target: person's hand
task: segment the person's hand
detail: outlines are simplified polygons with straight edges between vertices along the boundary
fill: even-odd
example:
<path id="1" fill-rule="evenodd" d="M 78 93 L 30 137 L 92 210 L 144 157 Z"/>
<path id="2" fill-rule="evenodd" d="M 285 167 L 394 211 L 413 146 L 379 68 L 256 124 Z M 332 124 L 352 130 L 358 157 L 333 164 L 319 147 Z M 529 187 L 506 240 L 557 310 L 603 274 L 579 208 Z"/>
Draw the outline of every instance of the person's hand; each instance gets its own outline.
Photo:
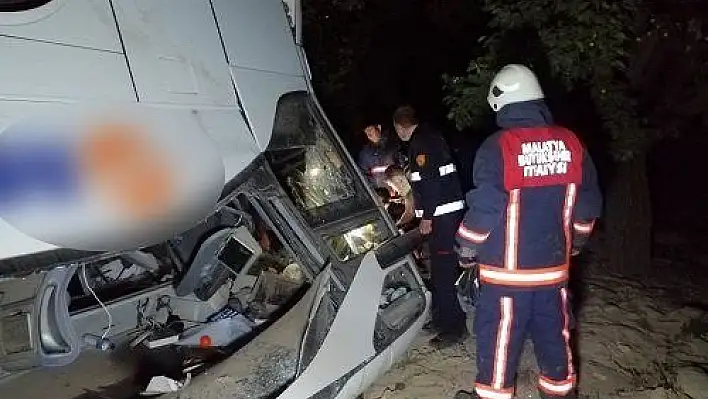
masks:
<path id="1" fill-rule="evenodd" d="M 430 234 L 432 231 L 432 220 L 428 219 L 422 219 L 419 225 L 419 229 L 421 234 L 426 235 Z"/>
<path id="2" fill-rule="evenodd" d="M 396 226 L 398 227 L 402 227 L 409 223 L 413 219 L 414 215 L 415 214 L 404 212 L 400 219 L 396 222 Z"/>

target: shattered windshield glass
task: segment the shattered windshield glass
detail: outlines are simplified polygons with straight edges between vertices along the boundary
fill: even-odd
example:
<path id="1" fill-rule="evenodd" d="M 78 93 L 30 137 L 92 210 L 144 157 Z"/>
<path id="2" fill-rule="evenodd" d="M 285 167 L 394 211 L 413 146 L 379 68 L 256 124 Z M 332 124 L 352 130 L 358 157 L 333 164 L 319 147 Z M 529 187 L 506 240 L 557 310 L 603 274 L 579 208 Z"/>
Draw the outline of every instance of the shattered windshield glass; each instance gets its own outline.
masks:
<path id="1" fill-rule="evenodd" d="M 284 95 L 279 101 L 274 126 L 273 136 L 267 152 L 268 159 L 275 174 L 293 202 L 303 214 L 312 227 L 318 227 L 339 218 L 344 214 L 356 213 L 374 208 L 374 204 L 366 194 L 366 190 L 355 176 L 354 172 L 345 160 L 344 156 L 335 145 L 327 126 L 306 92 L 295 92 Z"/>
<path id="2" fill-rule="evenodd" d="M 389 232 L 382 220 L 361 226 L 348 231 L 340 235 L 326 238 L 334 253 L 341 261 L 346 261 L 366 252 L 384 241 L 389 237 Z"/>

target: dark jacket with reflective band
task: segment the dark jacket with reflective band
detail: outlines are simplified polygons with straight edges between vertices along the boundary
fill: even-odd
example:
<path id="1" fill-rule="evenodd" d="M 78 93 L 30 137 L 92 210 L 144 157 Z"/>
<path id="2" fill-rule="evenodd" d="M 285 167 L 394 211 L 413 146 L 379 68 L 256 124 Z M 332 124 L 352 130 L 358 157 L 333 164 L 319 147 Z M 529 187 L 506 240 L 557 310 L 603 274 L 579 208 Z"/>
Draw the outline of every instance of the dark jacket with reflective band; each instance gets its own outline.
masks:
<path id="1" fill-rule="evenodd" d="M 463 210 L 464 202 L 456 167 L 449 148 L 442 135 L 439 131 L 428 125 L 421 124 L 414 130 L 409 143 L 410 179 L 412 186 L 416 208 L 416 216 L 426 220 Z"/>
<path id="2" fill-rule="evenodd" d="M 489 137 L 479 149 L 474 162 L 474 181 L 476 189 L 469 192 L 466 199 L 469 209 L 457 233 L 458 244 L 476 250 L 481 280 L 491 284 L 525 287 L 559 285 L 567 280 L 569 258 L 574 235 L 590 235 L 595 219 L 601 215 L 602 199 L 593 162 L 574 133 L 564 128 L 553 125 L 551 114 L 542 100 L 504 106 L 497 115 L 497 122 L 503 130 Z"/>
<path id="3" fill-rule="evenodd" d="M 395 141 L 382 133 L 382 139 L 379 145 L 368 143 L 361 151 L 359 155 L 358 164 L 374 187 L 387 187 L 385 183 L 385 172 L 388 167 L 394 165 L 402 166 L 403 163 L 400 155 L 400 151 L 399 147 Z"/>

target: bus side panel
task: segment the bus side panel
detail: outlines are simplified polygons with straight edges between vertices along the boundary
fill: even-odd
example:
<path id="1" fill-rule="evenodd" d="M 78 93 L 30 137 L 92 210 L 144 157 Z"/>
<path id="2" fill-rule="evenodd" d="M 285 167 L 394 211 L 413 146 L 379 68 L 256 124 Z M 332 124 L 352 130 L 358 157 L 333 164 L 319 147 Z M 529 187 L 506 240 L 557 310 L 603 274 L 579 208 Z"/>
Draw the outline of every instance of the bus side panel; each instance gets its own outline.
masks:
<path id="1" fill-rule="evenodd" d="M 284 6 L 281 0 L 213 0 L 215 12 L 231 66 L 260 70 L 292 75 L 304 75 L 299 61 L 292 32 L 288 23 Z"/>
<path id="2" fill-rule="evenodd" d="M 40 101 L 89 100 L 118 101 L 136 101 L 125 59 L 122 54 L 108 52 L 0 36 L 0 46 L 2 53 L 0 60 L 0 99 Z"/>
<path id="3" fill-rule="evenodd" d="M 38 8 L 20 12 L 0 13 L 0 35 L 12 36 L 25 39 L 106 51 L 117 53 L 122 53 L 122 49 L 111 7 L 109 0 L 54 0 Z"/>
<path id="4" fill-rule="evenodd" d="M 138 97 L 141 102 L 203 106 L 235 106 L 236 102 L 224 52 L 209 0 L 135 0 L 114 2 L 120 31 L 125 44 L 128 60 L 138 93 Z"/>

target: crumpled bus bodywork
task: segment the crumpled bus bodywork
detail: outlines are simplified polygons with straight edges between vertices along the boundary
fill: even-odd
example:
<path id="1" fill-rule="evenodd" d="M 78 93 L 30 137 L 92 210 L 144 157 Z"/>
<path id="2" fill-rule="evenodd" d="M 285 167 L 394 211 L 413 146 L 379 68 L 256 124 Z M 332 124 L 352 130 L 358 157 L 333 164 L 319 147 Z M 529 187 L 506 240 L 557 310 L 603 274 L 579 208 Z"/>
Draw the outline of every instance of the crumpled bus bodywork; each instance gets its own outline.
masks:
<path id="1" fill-rule="evenodd" d="M 400 236 L 373 199 L 372 193 L 337 137 L 312 91 L 299 35 L 299 2 L 274 0 L 35 0 L 0 3 L 0 266 L 0 389 L 21 398 L 94 398 L 131 398 L 139 393 L 178 390 L 180 398 L 354 398 L 404 354 L 427 317 L 430 299 L 409 253 L 421 238 L 413 234 Z M 156 389 L 155 377 L 171 380 L 174 389 Z"/>

